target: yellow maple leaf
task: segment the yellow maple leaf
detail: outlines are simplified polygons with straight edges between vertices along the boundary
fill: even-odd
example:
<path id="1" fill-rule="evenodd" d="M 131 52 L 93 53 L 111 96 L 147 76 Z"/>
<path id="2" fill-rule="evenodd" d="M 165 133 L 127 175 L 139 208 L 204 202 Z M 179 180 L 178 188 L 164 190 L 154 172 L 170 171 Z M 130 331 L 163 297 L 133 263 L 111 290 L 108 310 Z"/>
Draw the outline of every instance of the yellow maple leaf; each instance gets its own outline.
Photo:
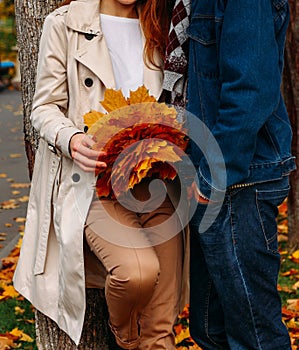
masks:
<path id="1" fill-rule="evenodd" d="M 161 161 L 173 163 L 177 162 L 181 160 L 181 158 L 175 151 L 173 146 L 167 146 L 165 147 L 161 147 L 159 151 L 158 158 Z"/>
<path id="2" fill-rule="evenodd" d="M 5 297 L 11 298 L 15 298 L 19 296 L 19 294 L 14 288 L 12 285 L 2 285 L 2 288 L 5 290 L 2 292 L 2 296 Z"/>
<path id="3" fill-rule="evenodd" d="M 87 113 L 83 116 L 84 120 L 84 124 L 89 128 L 101 118 L 104 114 L 100 112 L 93 110 Z"/>
<path id="4" fill-rule="evenodd" d="M 130 91 L 130 96 L 128 99 L 129 104 L 134 104 L 144 102 L 157 102 L 156 98 L 153 96 L 149 95 L 149 90 L 143 85 L 142 85 L 135 91 Z"/>
<path id="5" fill-rule="evenodd" d="M 131 177 L 129 183 L 129 188 L 133 188 L 135 184 L 139 182 L 144 178 L 146 177 L 146 175 L 152 166 L 153 163 L 158 161 L 152 158 L 148 158 L 141 161 L 137 166 L 136 173 L 136 177 Z M 138 182 L 135 182 L 136 181 Z"/>
<path id="6" fill-rule="evenodd" d="M 177 344 L 181 343 L 184 339 L 186 339 L 190 338 L 190 335 L 189 328 L 186 328 L 184 329 L 177 335 L 175 339 L 175 343 Z"/>
<path id="7" fill-rule="evenodd" d="M 295 259 L 299 259 L 299 250 L 296 250 L 296 251 L 292 253 L 292 257 Z"/>
<path id="8" fill-rule="evenodd" d="M 13 183 L 9 186 L 12 188 L 28 188 L 30 187 L 30 183 Z"/>
<path id="9" fill-rule="evenodd" d="M 22 238 L 20 238 L 17 243 L 15 247 L 20 249 L 22 245 Z"/>
<path id="10" fill-rule="evenodd" d="M 19 328 L 15 328 L 10 332 L 9 333 L 15 336 L 19 337 L 20 340 L 26 342 L 33 342 L 34 340 L 28 335 L 21 330 L 17 329 Z"/>
<path id="11" fill-rule="evenodd" d="M 104 99 L 101 103 L 102 105 L 108 113 L 112 111 L 128 105 L 127 101 L 120 90 L 108 89 L 106 89 L 104 97 Z"/>
<path id="12" fill-rule="evenodd" d="M 150 154 L 153 153 L 157 153 L 159 152 L 161 148 L 163 148 L 167 146 L 167 141 L 163 140 L 151 139 L 150 138 L 146 144 L 146 152 Z"/>
<path id="13" fill-rule="evenodd" d="M 26 310 L 18 306 L 15 306 L 14 311 L 15 309 L 15 314 L 18 315 L 23 314 L 25 311 Z"/>

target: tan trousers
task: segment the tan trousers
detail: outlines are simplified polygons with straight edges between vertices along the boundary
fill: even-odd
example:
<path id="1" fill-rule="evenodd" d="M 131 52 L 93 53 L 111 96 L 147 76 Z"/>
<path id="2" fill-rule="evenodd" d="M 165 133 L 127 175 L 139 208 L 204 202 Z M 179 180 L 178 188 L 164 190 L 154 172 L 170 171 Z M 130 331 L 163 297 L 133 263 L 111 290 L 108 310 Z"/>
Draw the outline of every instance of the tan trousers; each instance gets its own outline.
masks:
<path id="1" fill-rule="evenodd" d="M 85 234 L 88 245 L 107 270 L 107 276 L 105 286 L 106 297 L 109 313 L 109 323 L 119 346 L 125 349 L 152 350 L 171 350 L 175 349 L 173 326 L 179 311 L 182 274 L 183 249 L 182 236 L 178 219 L 175 214 L 173 206 L 168 197 L 162 203 L 157 209 L 147 212 L 138 204 L 133 208 L 128 209 L 115 200 L 106 199 L 92 203 L 86 224 Z M 143 185 L 139 185 L 134 191 L 139 199 L 144 199 L 147 195 Z M 169 220 L 170 216 L 174 220 Z M 163 226 L 159 226 L 162 222 Z"/>

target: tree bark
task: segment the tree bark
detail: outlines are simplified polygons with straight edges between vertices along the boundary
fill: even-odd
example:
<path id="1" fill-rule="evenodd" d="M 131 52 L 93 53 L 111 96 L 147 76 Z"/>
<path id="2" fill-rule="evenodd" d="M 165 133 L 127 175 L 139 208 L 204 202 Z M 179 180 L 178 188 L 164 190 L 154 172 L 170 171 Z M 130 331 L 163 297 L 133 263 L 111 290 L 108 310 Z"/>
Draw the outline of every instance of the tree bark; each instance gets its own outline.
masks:
<path id="1" fill-rule="evenodd" d="M 299 0 L 289 0 L 291 12 L 291 21 L 288 29 L 285 54 L 285 65 L 283 87 L 284 94 L 286 103 L 292 126 L 293 134 L 292 153 L 297 156 L 297 170 L 292 173 L 290 178 L 291 188 L 288 200 L 288 209 L 289 247 L 291 251 L 299 249 L 299 167 Z"/>
<path id="2" fill-rule="evenodd" d="M 28 162 L 29 175 L 31 179 L 34 165 L 35 153 L 38 146 L 38 135 L 31 125 L 30 117 L 32 106 L 32 101 L 35 89 L 36 70 L 38 55 L 39 42 L 43 23 L 46 15 L 57 7 L 63 1 L 59 0 L 15 0 L 16 25 L 21 77 L 21 84 L 23 107 L 24 123 L 25 145 Z M 36 312 L 36 319 L 37 341 L 40 350 L 55 350 L 59 349 L 72 350 L 78 349 L 83 350 L 100 350 L 117 349 L 114 338 L 108 328 L 107 322 L 108 316 L 105 299 L 103 291 L 95 289 L 86 290 L 87 301 L 84 328 L 79 346 L 77 347 L 64 332 L 60 330 L 54 322 L 40 312 Z"/>
<path id="3" fill-rule="evenodd" d="M 108 313 L 103 290 L 93 289 L 87 289 L 87 301 L 86 312 L 82 336 L 78 347 L 76 347 L 72 340 L 61 330 L 57 326 L 54 321 L 37 311 L 36 314 L 36 323 L 37 343 L 39 350 L 55 350 L 59 349 L 68 350 L 72 350 L 76 349 L 81 350 L 98 350 L 119 349 L 116 345 L 113 337 L 112 337 L 108 327 L 104 326 L 99 320 L 98 310 L 101 309 L 103 318 L 108 318 Z"/>

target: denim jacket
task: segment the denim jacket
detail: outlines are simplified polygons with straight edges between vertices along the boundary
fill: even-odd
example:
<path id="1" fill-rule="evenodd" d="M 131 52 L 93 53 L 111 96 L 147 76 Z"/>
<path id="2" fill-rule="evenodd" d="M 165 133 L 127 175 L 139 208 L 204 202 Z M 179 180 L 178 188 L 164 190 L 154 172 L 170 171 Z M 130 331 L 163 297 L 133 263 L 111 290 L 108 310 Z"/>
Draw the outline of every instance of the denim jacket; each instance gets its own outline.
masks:
<path id="1" fill-rule="evenodd" d="M 192 160 L 198 170 L 199 187 L 204 196 L 210 197 L 211 190 L 224 192 L 228 186 L 244 186 L 256 183 L 280 179 L 295 168 L 295 161 L 290 152 L 292 133 L 290 123 L 280 91 L 282 74 L 285 37 L 289 19 L 289 8 L 287 0 L 193 0 L 192 5 L 189 32 L 190 42 L 189 75 L 187 95 L 188 99 L 187 110 L 204 122 L 211 132 L 222 152 L 224 163 L 220 161 L 218 156 L 209 153 L 209 143 L 207 139 L 207 149 L 203 150 L 191 142 L 190 152 Z M 198 125 L 190 125 L 192 139 L 199 129 Z M 210 168 L 218 175 L 212 178 Z M 225 186 L 220 182 L 226 177 Z"/>

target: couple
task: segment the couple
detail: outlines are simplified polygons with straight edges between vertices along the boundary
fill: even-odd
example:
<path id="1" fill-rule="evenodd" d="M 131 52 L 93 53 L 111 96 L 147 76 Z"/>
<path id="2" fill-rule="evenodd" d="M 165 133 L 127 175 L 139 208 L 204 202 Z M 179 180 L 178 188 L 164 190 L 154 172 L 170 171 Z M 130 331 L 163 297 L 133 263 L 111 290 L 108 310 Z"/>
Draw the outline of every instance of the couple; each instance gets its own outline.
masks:
<path id="1" fill-rule="evenodd" d="M 36 88 L 31 119 L 40 136 L 35 165 L 22 250 L 14 279 L 15 288 L 40 311 L 52 319 L 78 344 L 82 329 L 85 307 L 85 288 L 105 288 L 110 327 L 120 348 L 146 350 L 175 349 L 172 328 L 179 310 L 183 276 L 186 205 L 182 211 L 175 210 L 181 190 L 179 180 L 167 181 L 150 193 L 149 180 L 142 181 L 131 190 L 136 200 L 134 209 L 112 198 L 94 198 L 95 171 L 105 173 L 104 153 L 93 149 L 93 141 L 85 135 L 82 116 L 91 110 L 98 110 L 106 88 L 121 89 L 125 96 L 143 84 L 156 99 L 184 107 L 196 118 L 189 119 L 190 141 L 188 153 L 198 173 L 188 190 L 191 203 L 195 211 L 190 221 L 190 328 L 193 339 L 204 349 L 267 349 L 291 350 L 288 333 L 281 320 L 281 306 L 276 287 L 280 258 L 278 251 L 276 223 L 277 207 L 288 195 L 288 175 L 295 167 L 290 151 L 291 130 L 280 90 L 285 35 L 289 16 L 287 0 L 191 0 L 116 0 L 69 0 L 46 18 L 41 39 Z M 157 207 L 148 211 L 141 206 L 145 202 L 150 205 L 166 187 L 167 193 Z M 195 141 L 202 125 L 210 129 L 200 148 Z M 221 158 L 209 146 L 214 142 L 220 147 Z M 119 242 L 110 240 L 109 236 L 119 238 Z"/>

